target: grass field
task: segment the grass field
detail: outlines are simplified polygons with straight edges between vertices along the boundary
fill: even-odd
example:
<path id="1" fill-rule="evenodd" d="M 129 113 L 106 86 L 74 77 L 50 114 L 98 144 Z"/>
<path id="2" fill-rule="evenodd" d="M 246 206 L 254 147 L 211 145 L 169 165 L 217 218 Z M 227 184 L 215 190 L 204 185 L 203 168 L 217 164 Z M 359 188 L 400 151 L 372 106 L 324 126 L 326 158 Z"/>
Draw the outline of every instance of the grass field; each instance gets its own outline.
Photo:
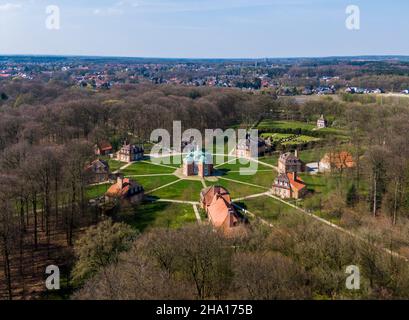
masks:
<path id="1" fill-rule="evenodd" d="M 168 175 L 164 176 L 158 176 L 142 177 L 138 177 L 132 178 L 135 180 L 143 186 L 145 191 L 149 191 L 157 188 L 177 180 L 179 179 L 176 176 L 172 175 Z"/>
<path id="2" fill-rule="evenodd" d="M 167 167 L 152 164 L 145 162 L 138 162 L 131 165 L 125 169 L 121 171 L 125 176 L 138 175 L 160 174 L 174 173 L 175 169 Z"/>
<path id="3" fill-rule="evenodd" d="M 252 184 L 259 185 L 264 187 L 269 188 L 271 187 L 272 183 L 275 178 L 277 174 L 271 167 L 270 169 L 266 169 L 266 171 L 258 171 L 254 174 L 250 175 L 243 175 L 238 172 L 227 172 L 226 175 L 222 176 L 223 177 L 235 180 Z"/>
<path id="4" fill-rule="evenodd" d="M 278 153 L 275 153 L 271 155 L 267 155 L 259 158 L 259 161 L 272 165 L 277 166 L 278 164 L 278 160 L 279 156 Z"/>
<path id="5" fill-rule="evenodd" d="M 257 165 L 256 169 L 259 170 L 263 170 L 270 169 L 270 167 L 257 163 L 250 163 L 252 162 L 246 159 L 241 160 L 245 163 L 240 163 L 239 159 L 230 162 L 216 167 L 217 170 L 222 170 L 239 171 L 241 168 L 246 169 L 252 169 L 255 164 Z"/>
<path id="6" fill-rule="evenodd" d="M 316 148 L 314 149 L 304 150 L 300 152 L 299 153 L 299 158 L 306 163 L 316 162 L 320 161 L 329 150 L 329 148 Z"/>
<path id="7" fill-rule="evenodd" d="M 212 181 L 208 181 L 206 182 L 208 186 L 215 185 L 219 185 L 227 189 L 231 195 L 232 199 L 237 198 L 239 198 L 254 194 L 262 193 L 267 191 L 267 188 L 263 188 L 252 186 L 246 185 L 239 183 L 231 181 L 220 179 L 216 182 Z"/>
<path id="8" fill-rule="evenodd" d="M 105 160 L 108 164 L 111 172 L 117 171 L 118 169 L 126 164 L 127 163 L 123 162 L 113 159 L 108 156 L 100 156 L 100 159 Z"/>
<path id="9" fill-rule="evenodd" d="M 259 124 L 257 128 L 260 129 L 299 129 L 308 131 L 312 130 L 316 127 L 316 123 L 308 123 L 296 121 L 279 121 L 267 119 L 265 120 L 264 120 Z"/>
<path id="10" fill-rule="evenodd" d="M 87 187 L 85 193 L 87 198 L 90 199 L 94 199 L 104 195 L 105 193 L 111 185 L 112 184 L 106 183 L 108 184 L 105 184 L 90 186 Z"/>
<path id="11" fill-rule="evenodd" d="M 276 223 L 282 215 L 289 214 L 299 214 L 297 210 L 274 199 L 270 197 L 266 196 L 256 198 L 243 200 L 238 203 L 238 204 L 257 216 L 266 220 L 273 223 Z"/>
<path id="12" fill-rule="evenodd" d="M 286 142 L 287 145 L 296 144 L 306 143 L 312 141 L 318 141 L 317 138 L 334 137 L 338 140 L 344 142 L 348 141 L 349 139 L 348 133 L 344 129 L 330 127 L 318 130 L 316 130 L 316 123 L 309 123 L 297 121 L 277 121 L 269 119 L 265 119 L 256 127 L 260 130 L 268 130 L 272 132 L 264 134 L 269 135 L 275 134 L 273 138 L 279 140 L 284 138 L 288 138 L 294 130 L 301 130 L 304 135 L 300 139 L 293 142 Z M 291 133 L 286 134 L 284 133 L 276 133 L 276 129 L 278 131 L 288 130 L 292 130 Z M 315 137 L 310 137 L 309 134 L 313 135 Z"/>
<path id="13" fill-rule="evenodd" d="M 129 208 L 121 213 L 121 220 L 129 224 L 134 228 L 142 232 L 147 231 L 153 228 L 178 228 L 190 223 L 196 223 L 196 219 L 192 205 L 158 202 L 145 202 L 135 208 Z"/>
<path id="14" fill-rule="evenodd" d="M 168 156 L 157 158 L 155 158 L 151 160 L 146 160 L 149 161 L 154 161 L 156 162 L 160 160 L 159 164 L 163 164 L 164 165 L 173 167 L 178 168 L 181 166 L 184 156 L 182 155 L 178 155 L 180 156 Z"/>
<path id="15" fill-rule="evenodd" d="M 120 170 L 118 169 L 126 164 L 126 163 L 116 160 L 110 159 L 107 160 L 110 168 L 111 172 L 118 170 Z"/>
<path id="16" fill-rule="evenodd" d="M 298 145 L 307 143 L 312 142 L 320 141 L 322 139 L 315 137 L 313 137 L 305 135 L 285 134 L 277 133 L 264 133 L 260 136 L 266 139 L 271 138 L 272 143 L 280 143 L 283 145 Z"/>
<path id="17" fill-rule="evenodd" d="M 150 194 L 150 196 L 157 197 L 163 199 L 168 199 L 186 201 L 194 201 L 199 202 L 200 192 L 203 188 L 202 182 L 198 181 L 181 180 L 181 181 L 166 187 L 158 190 Z"/>

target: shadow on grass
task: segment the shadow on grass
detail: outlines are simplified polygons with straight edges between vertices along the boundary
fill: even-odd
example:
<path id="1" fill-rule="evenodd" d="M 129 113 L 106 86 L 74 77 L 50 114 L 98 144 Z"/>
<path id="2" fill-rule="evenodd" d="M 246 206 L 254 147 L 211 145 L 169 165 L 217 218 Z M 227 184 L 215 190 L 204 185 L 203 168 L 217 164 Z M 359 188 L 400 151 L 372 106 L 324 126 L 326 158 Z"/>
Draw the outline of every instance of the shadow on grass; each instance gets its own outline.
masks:
<path id="1" fill-rule="evenodd" d="M 116 217 L 119 221 L 124 222 L 128 224 L 135 229 L 141 232 L 143 232 L 146 228 L 154 223 L 158 215 L 160 215 L 169 205 L 169 203 L 152 201 L 151 199 L 156 197 L 152 197 L 148 200 L 146 200 L 140 205 L 136 206 L 132 206 L 122 209 L 120 214 Z"/>
<path id="2" fill-rule="evenodd" d="M 228 174 L 231 170 L 229 169 L 224 168 L 220 169 L 215 169 L 213 173 L 213 176 L 224 176 Z"/>
<path id="3" fill-rule="evenodd" d="M 243 202 L 235 202 L 236 205 L 243 209 L 247 210 L 247 205 Z"/>

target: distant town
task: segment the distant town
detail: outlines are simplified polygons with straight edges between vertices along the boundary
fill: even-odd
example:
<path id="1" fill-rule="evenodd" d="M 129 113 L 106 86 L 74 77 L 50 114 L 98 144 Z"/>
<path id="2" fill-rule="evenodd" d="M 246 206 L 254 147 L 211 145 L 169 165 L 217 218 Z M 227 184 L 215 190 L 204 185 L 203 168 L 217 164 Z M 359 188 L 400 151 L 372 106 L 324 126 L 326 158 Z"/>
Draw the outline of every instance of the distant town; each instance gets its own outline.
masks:
<path id="1" fill-rule="evenodd" d="M 242 60 L 221 60 L 158 59 L 138 58 L 65 57 L 7 56 L 2 56 L 0 60 L 0 79 L 24 79 L 31 80 L 40 79 L 44 80 L 48 79 L 61 80 L 83 88 L 96 89 L 108 89 L 114 86 L 147 82 L 158 84 L 170 84 L 199 87 L 215 87 L 236 88 L 247 91 L 257 91 L 282 96 L 309 95 L 333 95 L 337 93 L 364 94 L 373 94 L 392 93 L 409 94 L 409 83 L 405 81 L 396 81 L 403 78 L 402 70 L 409 70 L 409 62 L 395 57 L 388 57 L 384 60 L 378 57 L 334 58 L 328 58 L 321 60 L 311 58 Z M 386 77 L 379 78 L 380 73 Z"/>

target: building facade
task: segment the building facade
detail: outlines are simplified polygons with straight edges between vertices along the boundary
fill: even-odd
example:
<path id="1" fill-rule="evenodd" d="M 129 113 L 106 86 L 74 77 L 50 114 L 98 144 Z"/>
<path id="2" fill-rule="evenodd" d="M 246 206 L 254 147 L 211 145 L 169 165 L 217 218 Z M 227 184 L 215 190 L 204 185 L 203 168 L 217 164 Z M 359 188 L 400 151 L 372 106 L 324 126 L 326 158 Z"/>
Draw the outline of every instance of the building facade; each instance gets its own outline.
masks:
<path id="1" fill-rule="evenodd" d="M 126 178 L 122 176 L 117 176 L 117 182 L 111 186 L 105 194 L 105 198 L 106 202 L 122 202 L 120 203 L 127 202 L 133 204 L 138 204 L 143 200 L 144 196 L 144 188 L 139 184 L 133 180 Z"/>
<path id="2" fill-rule="evenodd" d="M 197 150 L 189 153 L 183 160 L 183 165 L 182 172 L 183 170 L 183 175 L 188 176 L 198 176 L 202 177 L 211 176 L 213 173 L 213 159 L 212 155 L 204 151 L 201 151 L 197 149 Z"/>
<path id="3" fill-rule="evenodd" d="M 324 115 L 320 115 L 322 116 L 317 120 L 317 128 L 319 129 L 326 128 L 328 126 L 328 122 L 327 121 L 324 117 Z"/>
<path id="4" fill-rule="evenodd" d="M 250 135 L 247 135 L 246 139 L 241 141 L 237 144 L 236 152 L 236 156 L 242 158 L 253 158 L 264 155 L 266 151 L 266 143 L 261 137 L 256 140 L 250 137 Z M 251 148 L 253 146 L 254 150 L 252 152 Z"/>
<path id="5" fill-rule="evenodd" d="M 297 174 L 295 171 L 290 173 L 283 173 L 279 174 L 277 178 L 275 179 L 272 187 L 272 194 L 283 199 L 298 199 L 302 198 L 306 195 L 307 191 L 306 185 L 303 181 Z"/>
<path id="6" fill-rule="evenodd" d="M 298 153 L 296 150 L 294 155 L 290 152 L 285 153 L 280 155 L 278 162 L 278 170 L 280 173 L 297 172 L 304 172 L 305 170 L 305 164 L 298 157 Z"/>
<path id="7" fill-rule="evenodd" d="M 112 145 L 108 142 L 101 142 L 95 145 L 95 154 L 98 155 L 104 156 L 109 155 L 113 153 L 113 149 Z"/>
<path id="8" fill-rule="evenodd" d="M 95 183 L 99 183 L 103 182 L 108 181 L 110 172 L 109 166 L 107 162 L 103 160 L 99 159 L 97 159 L 87 166 L 85 170 L 86 172 L 86 176 L 88 183 L 92 184 Z"/>
<path id="9" fill-rule="evenodd" d="M 245 225 L 247 222 L 245 218 L 240 215 L 232 204 L 229 192 L 224 188 L 220 186 L 212 186 L 202 190 L 200 194 L 200 201 L 202 209 L 204 209 L 207 215 L 209 221 L 213 227 L 222 231 L 225 235 L 230 236 L 238 233 L 245 232 Z"/>
<path id="10" fill-rule="evenodd" d="M 144 151 L 143 147 L 140 147 L 133 144 L 129 144 L 125 143 L 124 144 L 121 148 L 117 154 L 117 160 L 124 162 L 130 163 L 131 162 L 142 160 L 144 155 Z"/>

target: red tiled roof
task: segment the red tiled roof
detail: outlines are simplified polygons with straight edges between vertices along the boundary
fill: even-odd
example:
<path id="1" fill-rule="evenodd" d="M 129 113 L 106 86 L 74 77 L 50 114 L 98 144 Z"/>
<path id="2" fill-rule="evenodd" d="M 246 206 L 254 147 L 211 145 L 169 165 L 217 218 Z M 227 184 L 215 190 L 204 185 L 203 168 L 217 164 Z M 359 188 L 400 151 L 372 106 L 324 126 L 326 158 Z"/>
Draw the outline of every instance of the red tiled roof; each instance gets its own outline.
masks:
<path id="1" fill-rule="evenodd" d="M 233 227 L 234 222 L 238 222 L 238 219 L 234 213 L 234 209 L 232 208 L 230 203 L 229 203 L 221 196 L 216 195 L 211 203 L 208 207 L 208 214 L 212 223 L 216 228 L 221 227 L 225 225 L 228 227 Z"/>
<path id="2" fill-rule="evenodd" d="M 211 204 L 216 194 L 220 195 L 221 196 L 229 203 L 231 202 L 231 198 L 229 192 L 224 188 L 220 186 L 212 186 L 202 190 L 201 195 L 205 205 L 208 206 Z"/>
<path id="3" fill-rule="evenodd" d="M 102 142 L 98 144 L 98 148 L 102 151 L 112 150 L 110 149 L 112 149 L 112 145 L 108 142 Z"/>
<path id="4" fill-rule="evenodd" d="M 306 187 L 306 186 L 302 179 L 294 174 L 295 173 L 287 173 L 287 176 L 288 178 L 292 189 L 295 190 L 299 191 Z"/>
<path id="5" fill-rule="evenodd" d="M 119 182 L 116 183 L 111 186 L 106 193 L 107 196 L 112 197 L 125 197 L 127 196 L 130 189 L 136 185 L 136 182 L 135 182 L 128 178 L 124 178 L 123 180 L 122 187 L 121 189 L 120 186 Z"/>
<path id="6" fill-rule="evenodd" d="M 342 152 L 334 153 L 329 153 L 325 154 L 325 155 L 321 161 L 321 162 L 330 164 L 333 167 L 338 168 L 336 169 L 347 168 L 351 168 L 355 166 L 355 163 L 352 156 L 349 152 L 345 151 L 340 151 Z"/>

